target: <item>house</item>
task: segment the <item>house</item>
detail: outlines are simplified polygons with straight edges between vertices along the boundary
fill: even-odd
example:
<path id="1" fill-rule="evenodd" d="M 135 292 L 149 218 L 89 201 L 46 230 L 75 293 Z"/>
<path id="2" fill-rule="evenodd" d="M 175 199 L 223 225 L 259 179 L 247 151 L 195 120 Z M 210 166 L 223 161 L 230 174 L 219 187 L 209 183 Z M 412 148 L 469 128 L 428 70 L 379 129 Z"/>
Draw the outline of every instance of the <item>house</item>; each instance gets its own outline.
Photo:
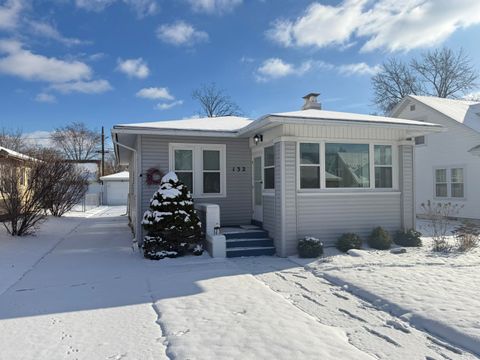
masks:
<path id="1" fill-rule="evenodd" d="M 435 201 L 450 202 L 463 206 L 457 216 L 464 218 L 480 219 L 480 189 L 479 185 L 480 175 L 480 102 L 423 96 L 406 96 L 393 111 L 391 116 L 425 122 L 430 122 L 441 124 L 447 130 L 444 132 L 428 134 L 415 138 L 416 147 L 415 156 L 415 172 L 416 202 L 417 212 L 421 214 L 421 203 L 431 200 Z"/>
<path id="2" fill-rule="evenodd" d="M 93 208 L 102 205 L 103 196 L 102 192 L 104 188 L 100 182 L 101 166 L 101 160 L 96 160 L 92 159 L 88 160 L 77 160 L 67 159 L 66 162 L 75 164 L 75 166 L 86 174 L 88 182 L 88 188 L 84 198 L 81 204 L 83 211 L 87 209 Z"/>
<path id="3" fill-rule="evenodd" d="M 12 168 L 12 164 L 17 170 L 18 183 L 20 190 L 24 189 L 24 188 L 28 181 L 29 173 L 29 162 L 36 160 L 26 155 L 0 146 L 0 177 L 3 172 L 8 171 Z M 0 194 L 0 219 L 5 213 L 3 199 Z"/>
<path id="4" fill-rule="evenodd" d="M 196 202 L 219 204 L 221 227 L 253 223 L 262 226 L 273 240 L 278 256 L 286 256 L 296 253 L 298 239 L 307 236 L 316 236 L 330 246 L 343 232 L 356 232 L 365 237 L 376 225 L 392 230 L 415 228 L 413 156 L 414 144 L 410 139 L 442 130 L 441 126 L 427 122 L 323 110 L 317 100 L 318 93 L 304 96 L 305 103 L 301 111 L 267 114 L 256 120 L 238 117 L 222 117 L 117 125 L 111 131 L 117 158 L 121 165 L 128 165 L 130 170 L 129 195 L 130 207 L 129 216 L 137 240 L 141 241 L 143 235 L 140 223 L 151 198 L 158 185 L 146 180 L 147 174 L 175 171 L 180 179 L 190 188 Z"/>
<path id="5" fill-rule="evenodd" d="M 103 185 L 103 189 L 102 193 L 103 197 L 103 205 L 127 205 L 129 188 L 129 171 L 123 171 L 117 173 L 100 177 Z"/>

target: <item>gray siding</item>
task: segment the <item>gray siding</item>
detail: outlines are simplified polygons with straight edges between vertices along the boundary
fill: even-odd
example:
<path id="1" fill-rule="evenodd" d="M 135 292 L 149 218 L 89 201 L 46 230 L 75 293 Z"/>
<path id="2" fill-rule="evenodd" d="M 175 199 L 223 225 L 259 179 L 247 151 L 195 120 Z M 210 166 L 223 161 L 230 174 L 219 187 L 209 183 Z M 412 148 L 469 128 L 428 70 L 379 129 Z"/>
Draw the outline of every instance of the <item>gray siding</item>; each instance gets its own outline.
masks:
<path id="1" fill-rule="evenodd" d="M 399 148 L 399 158 L 400 180 L 399 185 L 402 193 L 401 200 L 401 214 L 402 226 L 404 230 L 415 228 L 415 208 L 414 185 L 414 148 L 410 145 L 401 145 Z"/>
<path id="2" fill-rule="evenodd" d="M 270 237 L 275 239 L 276 214 L 275 213 L 275 196 L 263 196 L 263 228 L 268 232 Z M 277 246 L 280 244 L 276 242 L 275 245 Z"/>
<path id="3" fill-rule="evenodd" d="M 249 224 L 251 220 L 252 210 L 252 197 L 251 152 L 248 143 L 248 139 L 213 138 L 195 137 L 174 137 L 150 136 L 142 135 L 141 142 L 141 149 L 142 159 L 141 170 L 144 175 L 149 168 L 157 168 L 166 173 L 169 169 L 169 143 L 215 144 L 226 144 L 226 176 L 227 196 L 222 198 L 196 198 L 195 202 L 206 202 L 220 205 L 221 221 L 222 226 L 230 225 Z M 141 215 L 148 208 L 150 200 L 158 185 L 151 186 L 147 185 L 143 176 L 142 181 L 142 204 Z M 231 169 L 238 166 L 247 168 L 245 172 L 235 172 Z"/>
<path id="4" fill-rule="evenodd" d="M 337 193 L 335 194 L 302 194 L 297 196 L 298 236 L 301 238 L 305 236 L 314 236 L 320 238 L 328 246 L 334 245 L 335 241 L 343 232 L 355 232 L 365 238 L 375 226 L 381 226 L 392 232 L 401 229 L 400 193 L 394 193 L 365 193 L 361 194 L 349 193 L 343 194 Z"/>
<path id="5" fill-rule="evenodd" d="M 274 193 L 275 203 L 275 232 L 273 237 L 274 239 L 277 254 L 280 256 L 285 256 L 283 253 L 284 244 L 283 237 L 284 230 L 282 222 L 282 180 L 282 172 L 283 166 L 282 161 L 282 147 L 280 142 L 274 143 L 275 164 L 275 189 Z"/>
<path id="6" fill-rule="evenodd" d="M 297 187 L 296 180 L 297 179 L 296 172 L 296 142 L 284 142 L 284 187 L 285 203 L 284 208 L 285 214 L 283 223 L 284 227 L 285 255 L 292 255 L 297 253 L 297 246 L 298 242 L 297 231 L 297 214 L 296 191 Z"/>

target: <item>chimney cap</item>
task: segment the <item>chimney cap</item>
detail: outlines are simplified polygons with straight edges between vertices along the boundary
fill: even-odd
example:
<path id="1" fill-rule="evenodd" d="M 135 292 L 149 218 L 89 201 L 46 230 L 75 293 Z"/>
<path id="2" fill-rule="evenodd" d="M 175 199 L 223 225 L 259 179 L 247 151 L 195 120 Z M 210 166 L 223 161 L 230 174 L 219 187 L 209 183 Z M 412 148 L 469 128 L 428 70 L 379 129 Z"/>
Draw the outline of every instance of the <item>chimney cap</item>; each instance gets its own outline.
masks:
<path id="1" fill-rule="evenodd" d="M 312 92 L 302 97 L 304 99 L 308 99 L 312 97 L 316 97 L 315 98 L 319 96 L 321 94 L 319 93 Z"/>

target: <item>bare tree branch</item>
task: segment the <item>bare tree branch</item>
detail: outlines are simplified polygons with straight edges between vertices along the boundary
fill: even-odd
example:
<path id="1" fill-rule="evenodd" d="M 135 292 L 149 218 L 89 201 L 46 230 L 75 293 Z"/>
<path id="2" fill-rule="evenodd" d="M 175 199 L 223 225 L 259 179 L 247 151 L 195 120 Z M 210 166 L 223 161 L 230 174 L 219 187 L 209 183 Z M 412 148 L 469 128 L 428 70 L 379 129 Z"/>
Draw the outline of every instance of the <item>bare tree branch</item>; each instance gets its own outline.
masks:
<path id="1" fill-rule="evenodd" d="M 2 128 L 0 131 L 0 146 L 4 147 L 13 151 L 22 152 L 26 149 L 26 145 L 24 137 L 22 131 L 18 130 L 13 131 Z"/>
<path id="2" fill-rule="evenodd" d="M 192 98 L 198 101 L 201 107 L 200 114 L 208 117 L 227 116 L 238 116 L 242 114 L 242 112 L 238 105 L 226 94 L 224 90 L 217 88 L 215 83 L 201 85 L 201 87 L 193 91 Z"/>
<path id="3" fill-rule="evenodd" d="M 97 156 L 96 152 L 101 143 L 101 135 L 92 130 L 88 129 L 84 123 L 78 122 L 74 122 L 62 128 L 57 128 L 51 135 L 51 139 L 54 145 L 63 152 L 67 159 L 76 160 L 89 160 L 93 159 Z"/>

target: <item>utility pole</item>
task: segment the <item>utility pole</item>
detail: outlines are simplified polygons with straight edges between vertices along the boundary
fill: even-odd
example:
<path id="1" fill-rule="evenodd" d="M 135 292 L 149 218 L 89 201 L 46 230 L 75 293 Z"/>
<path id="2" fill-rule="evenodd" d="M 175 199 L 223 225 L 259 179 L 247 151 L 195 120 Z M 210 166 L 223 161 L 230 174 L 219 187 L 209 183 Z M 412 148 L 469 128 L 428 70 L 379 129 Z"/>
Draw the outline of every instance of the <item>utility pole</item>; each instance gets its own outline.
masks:
<path id="1" fill-rule="evenodd" d="M 104 126 L 102 126 L 101 133 L 101 176 L 104 176 L 105 168 L 105 141 Z"/>

